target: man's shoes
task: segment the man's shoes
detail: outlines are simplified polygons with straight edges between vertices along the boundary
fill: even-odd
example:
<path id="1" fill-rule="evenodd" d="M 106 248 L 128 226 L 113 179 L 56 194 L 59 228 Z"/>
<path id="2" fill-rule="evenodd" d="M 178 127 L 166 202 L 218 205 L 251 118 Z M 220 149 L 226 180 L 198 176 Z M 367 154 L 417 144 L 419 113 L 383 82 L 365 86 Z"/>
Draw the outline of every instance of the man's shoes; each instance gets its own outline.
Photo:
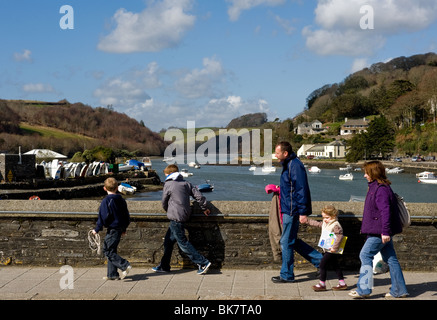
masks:
<path id="1" fill-rule="evenodd" d="M 396 297 L 392 295 L 390 294 L 392 293 L 387 293 L 386 295 L 385 293 L 385 298 L 390 299 L 404 298 L 408 297 L 409 294 L 407 293 L 402 295 L 398 297 Z"/>
<path id="2" fill-rule="evenodd" d="M 128 265 L 126 269 L 123 271 L 122 272 L 122 276 L 121 274 L 120 278 L 122 281 L 129 273 L 132 268 L 131 265 Z"/>
<path id="3" fill-rule="evenodd" d="M 355 299 L 365 299 L 369 297 L 371 296 L 367 294 L 366 295 L 362 295 L 358 294 L 358 292 L 354 290 L 348 293 L 348 295 L 354 298 Z"/>
<path id="4" fill-rule="evenodd" d="M 103 280 L 109 280 L 113 281 L 116 280 L 120 280 L 120 277 L 116 276 L 114 277 L 103 277 Z"/>
<path id="5" fill-rule="evenodd" d="M 199 265 L 199 270 L 197 272 L 198 275 L 205 274 L 210 266 L 211 264 L 211 262 L 206 263 L 208 264 L 203 265 Z"/>
<path id="6" fill-rule="evenodd" d="M 164 269 L 160 266 L 162 265 L 158 265 L 158 266 L 152 268 L 153 271 L 157 273 L 166 273 L 170 272 L 170 269 Z"/>
<path id="7" fill-rule="evenodd" d="M 272 277 L 271 279 L 273 283 L 293 283 L 295 282 L 294 278 L 293 280 L 286 280 L 280 277 L 281 276 L 275 276 L 277 277 Z"/>

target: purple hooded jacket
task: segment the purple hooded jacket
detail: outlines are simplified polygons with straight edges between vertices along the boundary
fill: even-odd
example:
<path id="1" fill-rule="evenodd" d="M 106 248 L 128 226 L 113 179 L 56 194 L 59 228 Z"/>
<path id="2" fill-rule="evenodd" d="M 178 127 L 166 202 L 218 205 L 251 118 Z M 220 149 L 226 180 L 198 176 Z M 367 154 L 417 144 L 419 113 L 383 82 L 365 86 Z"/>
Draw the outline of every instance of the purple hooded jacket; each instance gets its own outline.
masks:
<path id="1" fill-rule="evenodd" d="M 369 186 L 365 201 L 361 231 L 362 234 L 375 235 L 383 235 L 392 236 L 398 233 L 402 232 L 402 228 L 396 203 L 394 194 L 390 186 L 385 184 L 380 184 L 375 180 L 367 185 Z"/>

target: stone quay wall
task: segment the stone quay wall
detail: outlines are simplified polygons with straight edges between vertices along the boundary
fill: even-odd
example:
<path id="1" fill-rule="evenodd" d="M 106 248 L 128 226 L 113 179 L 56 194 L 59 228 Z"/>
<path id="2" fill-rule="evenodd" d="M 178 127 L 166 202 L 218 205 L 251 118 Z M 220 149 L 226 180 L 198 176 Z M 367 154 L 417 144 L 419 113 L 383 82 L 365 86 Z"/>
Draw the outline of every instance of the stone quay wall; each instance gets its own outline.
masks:
<path id="1" fill-rule="evenodd" d="M 106 260 L 104 256 L 93 251 L 89 248 L 88 233 L 95 226 L 100 200 L 42 200 L 38 201 L 20 200 L 0 200 L 0 265 L 77 266 L 103 266 Z M 270 202 L 214 201 L 209 203 L 212 213 L 208 218 L 202 214 L 196 204 L 193 205 L 193 215 L 191 221 L 186 224 L 188 237 L 195 247 L 212 262 L 214 268 L 279 268 L 278 263 L 273 263 L 273 256 L 268 234 L 268 226 Z M 163 240 L 169 223 L 159 201 L 127 201 L 131 216 L 131 223 L 119 246 L 119 254 L 126 258 L 135 266 L 154 266 L 158 264 L 163 254 Z M 436 225 L 437 208 L 436 204 L 412 203 L 408 205 L 412 218 L 412 225 L 402 233 L 394 237 L 395 248 L 403 270 L 420 271 L 437 271 L 437 234 Z M 360 231 L 363 203 L 357 202 L 332 202 L 340 211 L 339 219 L 348 238 L 341 262 L 345 270 L 358 270 L 360 266 L 359 252 L 365 240 Z M 316 248 L 320 234 L 320 229 L 301 224 L 299 233 L 299 237 Z M 172 261 L 172 266 L 190 268 L 194 267 L 190 260 L 175 246 Z M 313 219 L 320 219 L 320 210 L 328 202 L 313 202 Z M 312 267 L 311 265 L 296 253 L 296 268 Z M 102 244 L 106 232 L 102 231 L 100 235 Z"/>

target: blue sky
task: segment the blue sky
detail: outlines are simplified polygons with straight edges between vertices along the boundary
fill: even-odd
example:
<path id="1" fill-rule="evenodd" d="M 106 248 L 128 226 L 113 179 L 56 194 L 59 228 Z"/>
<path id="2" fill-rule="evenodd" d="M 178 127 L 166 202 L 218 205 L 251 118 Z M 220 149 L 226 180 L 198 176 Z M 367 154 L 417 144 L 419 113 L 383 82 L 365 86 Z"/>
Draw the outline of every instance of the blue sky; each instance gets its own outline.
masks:
<path id="1" fill-rule="evenodd" d="M 49 1 L 18 0 L 0 2 L 0 98 L 33 100 L 82 102 L 93 107 L 112 105 L 115 110 L 133 117 L 155 131 L 172 126 L 186 127 L 187 121 L 196 121 L 196 127 L 225 126 L 234 118 L 248 113 L 266 112 L 270 120 L 292 118 L 304 110 L 306 99 L 312 91 L 326 84 L 340 82 L 351 73 L 377 62 L 385 62 L 396 57 L 437 51 L 437 0 L 179 0 L 97 0 L 89 1 L 77 0 Z M 74 10 L 59 12 L 63 5 L 68 5 Z"/>

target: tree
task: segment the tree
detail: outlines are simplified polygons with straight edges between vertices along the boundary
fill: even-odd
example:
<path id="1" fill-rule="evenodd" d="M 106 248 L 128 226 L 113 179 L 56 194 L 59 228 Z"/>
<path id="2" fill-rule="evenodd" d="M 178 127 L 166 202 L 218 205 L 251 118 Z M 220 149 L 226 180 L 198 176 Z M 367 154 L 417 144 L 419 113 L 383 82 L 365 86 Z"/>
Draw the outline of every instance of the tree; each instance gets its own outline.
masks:
<path id="1" fill-rule="evenodd" d="M 363 132 L 364 133 L 357 134 L 351 139 L 347 141 L 347 148 L 348 146 L 346 157 L 346 161 L 351 162 L 356 162 L 362 159 L 367 159 L 367 149 L 369 148 L 367 144 L 367 136 L 366 138 L 367 133 Z"/>
<path id="2" fill-rule="evenodd" d="M 370 155 L 375 157 L 379 157 L 386 158 L 388 154 L 392 152 L 395 145 L 395 131 L 391 123 L 383 116 L 376 118 L 370 122 L 367 134 L 366 135 L 366 144 L 370 149 Z"/>
<path id="3" fill-rule="evenodd" d="M 382 116 L 378 118 L 375 118 L 370 124 L 367 132 L 355 135 L 348 143 L 348 152 L 345 159 L 350 162 L 355 162 L 361 159 L 378 158 L 380 157 L 385 158 L 392 152 L 395 145 L 395 131 L 393 127 L 385 117 Z"/>

